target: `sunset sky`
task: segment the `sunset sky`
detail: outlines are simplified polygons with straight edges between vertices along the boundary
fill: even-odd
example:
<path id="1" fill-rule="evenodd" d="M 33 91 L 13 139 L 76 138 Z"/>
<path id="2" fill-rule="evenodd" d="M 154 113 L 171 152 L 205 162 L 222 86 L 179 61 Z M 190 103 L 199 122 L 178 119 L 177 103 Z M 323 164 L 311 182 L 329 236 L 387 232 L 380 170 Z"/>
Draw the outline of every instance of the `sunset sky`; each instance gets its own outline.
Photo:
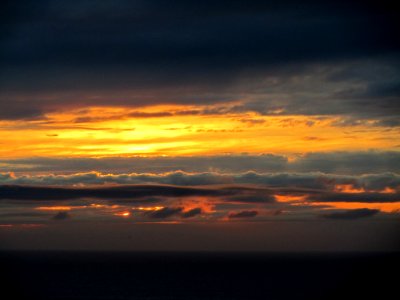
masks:
<path id="1" fill-rule="evenodd" d="M 399 250 L 398 230 L 400 223 L 400 97 L 399 11 L 385 2 L 376 5 L 360 1 L 278 1 L 274 4 L 263 1 L 167 1 L 21 0 L 2 3 L 0 34 L 0 249 L 221 250 L 293 251 L 314 250 L 338 251 L 349 250 Z"/>

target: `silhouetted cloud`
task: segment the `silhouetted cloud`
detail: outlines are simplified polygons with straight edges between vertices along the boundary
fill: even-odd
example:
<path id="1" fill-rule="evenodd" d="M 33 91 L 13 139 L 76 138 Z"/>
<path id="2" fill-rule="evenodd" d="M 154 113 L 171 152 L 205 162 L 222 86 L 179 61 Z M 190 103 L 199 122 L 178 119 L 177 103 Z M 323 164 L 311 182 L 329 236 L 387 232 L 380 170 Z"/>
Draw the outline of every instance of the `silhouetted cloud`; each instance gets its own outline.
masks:
<path id="1" fill-rule="evenodd" d="M 182 213 L 181 216 L 183 218 L 190 218 L 201 214 L 202 213 L 202 209 L 200 208 L 194 208 L 192 209 Z"/>
<path id="2" fill-rule="evenodd" d="M 377 209 L 371 209 L 364 208 L 360 209 L 357 209 L 349 210 L 338 212 L 327 213 L 322 215 L 324 218 L 340 220 L 350 220 L 369 217 L 376 215 L 380 211 Z"/>
<path id="3" fill-rule="evenodd" d="M 160 219 L 171 217 L 175 215 L 177 215 L 181 213 L 183 209 L 182 207 L 165 207 L 159 210 L 145 212 L 145 215 L 151 218 Z"/>
<path id="4" fill-rule="evenodd" d="M 153 196 L 174 197 L 207 196 L 218 196 L 231 195 L 237 191 L 228 189 L 183 187 L 176 186 L 156 185 L 124 185 L 108 187 L 100 187 L 78 188 L 71 187 L 67 188 L 57 187 L 48 187 L 18 186 L 4 185 L 0 187 L 0 199 L 15 200 L 30 200 L 53 201 L 69 200 L 87 198 L 99 199 L 122 200 L 131 201 L 140 203 Z"/>
<path id="5" fill-rule="evenodd" d="M 240 195 L 226 198 L 226 200 L 231 202 L 250 203 L 270 203 L 275 201 L 275 197 L 271 194 L 267 195 L 268 191 L 263 191 L 265 192 L 261 195 L 257 193 L 253 195 Z M 269 191 L 270 194 L 272 191 Z"/>
<path id="6" fill-rule="evenodd" d="M 228 218 L 250 218 L 255 217 L 258 213 L 258 211 L 252 210 L 245 210 L 247 211 L 233 212 L 229 213 Z"/>
<path id="7" fill-rule="evenodd" d="M 350 202 L 381 203 L 400 202 L 400 193 L 396 192 L 397 193 L 372 193 L 374 192 L 367 193 L 363 192 L 359 193 L 346 193 L 324 192 L 319 193 L 315 193 L 309 196 L 308 200 L 322 202 Z"/>

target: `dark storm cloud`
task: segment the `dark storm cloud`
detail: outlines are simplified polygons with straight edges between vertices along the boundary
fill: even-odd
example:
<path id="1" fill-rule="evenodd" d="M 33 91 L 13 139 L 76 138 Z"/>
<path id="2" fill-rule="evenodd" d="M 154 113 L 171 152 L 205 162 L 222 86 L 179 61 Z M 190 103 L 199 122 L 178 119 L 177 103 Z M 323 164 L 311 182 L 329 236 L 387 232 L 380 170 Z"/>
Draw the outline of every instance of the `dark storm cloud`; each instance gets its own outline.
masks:
<path id="1" fill-rule="evenodd" d="M 248 218 L 255 217 L 258 213 L 258 211 L 252 210 L 246 210 L 248 211 L 233 212 L 229 213 L 228 218 Z"/>
<path id="2" fill-rule="evenodd" d="M 325 218 L 339 220 L 350 220 L 362 218 L 371 217 L 379 213 L 379 210 L 375 209 L 371 209 L 364 208 L 360 209 L 357 209 L 338 212 L 327 213 L 322 215 Z"/>
<path id="3" fill-rule="evenodd" d="M 0 171 L 7 172 L 13 171 L 18 172 L 86 172 L 94 170 L 110 173 L 127 173 L 134 172 L 141 173 L 145 172 L 158 173 L 178 171 L 191 172 L 208 172 L 213 171 L 227 173 L 245 172 L 250 170 L 261 173 L 268 172 L 317 172 L 341 174 L 358 174 L 391 172 L 400 173 L 400 153 L 392 151 L 381 152 L 375 151 L 366 151 L 362 152 L 351 152 L 309 153 L 299 157 L 294 161 L 289 161 L 286 156 L 269 154 L 257 155 L 225 155 L 189 157 L 140 157 L 88 158 L 35 158 L 13 159 L 0 159 Z M 184 184 L 187 178 L 178 173 L 172 176 L 177 183 Z M 207 178 L 203 177 L 203 184 L 207 184 Z"/>
<path id="4" fill-rule="evenodd" d="M 160 103 L 190 103 L 203 104 L 248 99 L 247 105 L 237 107 L 238 112 L 252 110 L 266 115 L 275 109 L 284 108 L 286 114 L 355 114 L 384 116 L 389 113 L 394 115 L 399 108 L 394 100 L 398 95 L 399 61 L 398 57 L 399 41 L 394 37 L 399 13 L 383 1 L 376 4 L 354 1 L 308 1 L 300 3 L 286 0 L 273 4 L 262 1 L 136 1 L 21 1 L 7 1 L 2 8 L 0 67 L 0 107 L 7 107 L 7 112 L 0 114 L 0 118 L 11 119 L 31 118 L 55 108 L 91 105 L 144 105 Z M 317 86 L 328 88 L 322 100 Z M 324 100 L 325 105 L 314 105 Z M 362 71 L 350 73 L 354 69 Z"/>
<path id="5" fill-rule="evenodd" d="M 25 64 L 34 65 L 61 66 L 70 65 L 91 67 L 123 64 L 135 67 L 179 67 L 185 63 L 191 68 L 205 66 L 217 70 L 221 67 L 232 69 L 245 65 L 273 64 L 289 61 L 323 59 L 334 57 L 348 57 L 396 50 L 399 43 L 390 35 L 396 14 L 387 12 L 379 14 L 354 4 L 344 5 L 308 3 L 301 6 L 295 5 L 290 1 L 279 5 L 270 5 L 257 1 L 250 10 L 246 1 L 221 1 L 219 5 L 207 0 L 204 4 L 180 1 L 171 3 L 164 1 L 117 1 L 113 3 L 98 1 L 83 1 L 15 1 L 14 8 L 27 15 L 24 19 L 10 19 L 3 25 L 9 34 L 4 38 L 3 63 L 17 65 Z M 36 47 L 20 47 L 24 45 Z"/>

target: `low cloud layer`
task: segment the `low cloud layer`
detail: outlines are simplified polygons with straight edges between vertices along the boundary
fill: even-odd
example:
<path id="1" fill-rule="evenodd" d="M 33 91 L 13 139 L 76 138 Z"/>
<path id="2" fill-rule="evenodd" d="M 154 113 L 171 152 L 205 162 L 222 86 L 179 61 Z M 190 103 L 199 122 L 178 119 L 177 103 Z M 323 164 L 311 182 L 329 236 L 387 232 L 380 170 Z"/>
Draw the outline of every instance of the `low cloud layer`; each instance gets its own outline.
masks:
<path id="1" fill-rule="evenodd" d="M 5 200 L 61 201 L 66 200 L 89 199 L 109 200 L 116 203 L 125 201 L 134 203 L 149 202 L 159 202 L 166 198 L 176 198 L 201 197 L 219 199 L 231 203 L 266 204 L 276 202 L 276 197 L 281 196 L 303 197 L 307 201 L 324 203 L 337 202 L 392 203 L 400 201 L 399 182 L 399 176 L 392 174 L 383 174 L 347 177 L 322 174 L 280 174 L 276 175 L 249 173 L 238 175 L 221 175 L 211 174 L 216 180 L 203 185 L 203 179 L 196 183 L 196 175 L 179 173 L 183 176 L 189 176 L 184 184 L 165 185 L 164 176 L 168 177 L 169 175 L 152 176 L 152 183 L 143 184 L 93 185 L 93 179 L 88 185 L 84 186 L 85 181 L 81 180 L 78 186 L 64 186 L 0 185 L 0 199 Z M 97 183 L 109 183 L 113 181 L 102 181 Z M 103 175 L 93 174 L 100 177 Z M 230 180 L 226 180 L 227 176 Z"/>
<path id="2" fill-rule="evenodd" d="M 186 197 L 199 196 L 218 197 L 232 194 L 237 192 L 237 189 L 223 188 L 205 188 L 158 185 L 125 185 L 106 187 L 87 187 L 83 188 L 69 187 L 50 187 L 42 186 L 38 187 L 30 186 L 4 185 L 0 187 L 0 199 L 13 200 L 60 201 L 64 200 L 85 199 L 106 199 L 125 200 L 141 202 L 142 201 L 147 201 L 148 197 L 158 196 L 169 197 Z"/>
<path id="3" fill-rule="evenodd" d="M 280 181 L 280 185 L 240 183 L 201 185 L 192 185 L 138 184 L 59 186 L 0 185 L 0 201 L 4 210 L 0 217 L 0 223 L 7 222 L 50 220 L 50 212 L 58 211 L 51 219 L 56 220 L 69 219 L 73 212 L 74 220 L 108 219 L 113 220 L 124 218 L 132 222 L 187 222 L 198 222 L 254 219 L 259 221 L 275 219 L 288 220 L 321 218 L 341 220 L 362 218 L 379 214 L 381 218 L 397 218 L 400 206 L 400 193 L 398 187 L 393 188 L 383 185 L 381 190 L 369 190 L 359 182 L 352 180 L 352 184 L 340 184 L 332 179 L 314 179 L 320 186 L 310 187 L 308 181 Z"/>

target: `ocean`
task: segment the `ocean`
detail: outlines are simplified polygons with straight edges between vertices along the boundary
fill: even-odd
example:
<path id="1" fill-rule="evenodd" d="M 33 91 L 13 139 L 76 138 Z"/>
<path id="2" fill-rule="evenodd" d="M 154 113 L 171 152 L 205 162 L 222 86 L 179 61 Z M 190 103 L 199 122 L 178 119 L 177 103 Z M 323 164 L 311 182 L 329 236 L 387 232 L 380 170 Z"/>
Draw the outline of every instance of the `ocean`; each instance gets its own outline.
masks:
<path id="1" fill-rule="evenodd" d="M 10 251 L 12 252 L 0 252 L 1 272 L 1 294 L 8 296 L 1 299 L 75 299 L 133 299 L 137 300 L 180 299 L 184 300 L 251 299 L 361 299 L 366 297 L 380 299 L 387 299 L 388 295 L 396 293 L 398 281 L 395 274 L 399 269 L 399 253 L 241 253 L 203 252 L 199 253 L 161 252 L 140 253 L 134 252 L 45 252 Z"/>

